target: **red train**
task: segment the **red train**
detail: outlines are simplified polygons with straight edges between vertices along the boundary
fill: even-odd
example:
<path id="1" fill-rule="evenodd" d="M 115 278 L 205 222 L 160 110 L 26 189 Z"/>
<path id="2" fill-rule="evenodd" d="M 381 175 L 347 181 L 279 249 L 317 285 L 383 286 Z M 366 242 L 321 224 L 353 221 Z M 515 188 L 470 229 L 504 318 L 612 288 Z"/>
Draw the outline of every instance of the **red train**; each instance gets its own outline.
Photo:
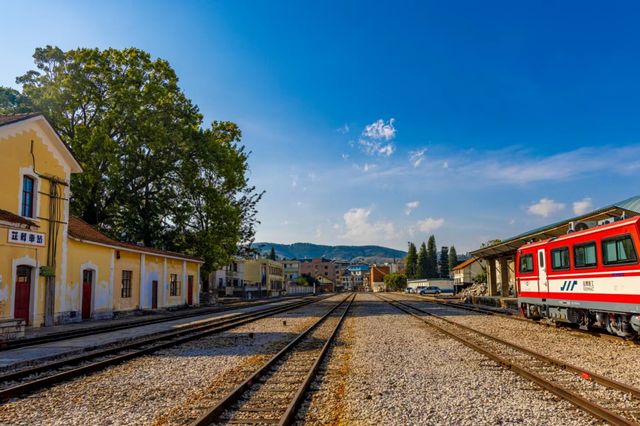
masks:
<path id="1" fill-rule="evenodd" d="M 640 244 L 640 216 L 607 224 L 528 244 L 518 249 L 516 261 L 516 276 L 518 288 L 518 302 L 523 315 L 530 318 L 548 318 L 556 321 L 577 324 L 584 328 L 601 328 L 623 337 L 637 337 L 640 333 L 640 266 L 638 258 L 638 248 Z"/>

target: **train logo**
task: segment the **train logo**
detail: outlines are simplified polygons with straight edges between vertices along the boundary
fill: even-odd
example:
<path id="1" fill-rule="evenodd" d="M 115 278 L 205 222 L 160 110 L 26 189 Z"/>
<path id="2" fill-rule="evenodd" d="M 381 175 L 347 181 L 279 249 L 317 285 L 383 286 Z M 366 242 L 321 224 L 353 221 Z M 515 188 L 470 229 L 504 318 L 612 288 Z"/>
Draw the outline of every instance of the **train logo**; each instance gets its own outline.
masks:
<path id="1" fill-rule="evenodd" d="M 560 291 L 573 291 L 577 284 L 577 280 L 572 280 L 574 281 L 568 280 L 570 281 L 565 281 L 560 289 Z"/>

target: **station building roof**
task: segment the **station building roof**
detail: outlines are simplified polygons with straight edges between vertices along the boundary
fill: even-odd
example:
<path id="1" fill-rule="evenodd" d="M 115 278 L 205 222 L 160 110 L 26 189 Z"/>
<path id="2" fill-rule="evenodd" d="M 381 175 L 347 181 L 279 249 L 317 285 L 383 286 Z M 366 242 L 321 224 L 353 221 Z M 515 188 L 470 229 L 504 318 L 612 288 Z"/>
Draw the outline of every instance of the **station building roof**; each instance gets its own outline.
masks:
<path id="1" fill-rule="evenodd" d="M 566 234 L 569 229 L 571 222 L 596 221 L 614 218 L 622 216 L 629 217 L 640 215 L 640 195 L 627 199 L 598 209 L 588 213 L 567 219 L 534 229 L 507 239 L 497 244 L 475 250 L 470 253 L 473 257 L 486 258 L 508 256 L 514 254 L 518 248 L 530 241 L 535 241 L 555 237 Z"/>
<path id="2" fill-rule="evenodd" d="M 9 223 L 7 224 L 23 225 L 29 227 L 29 228 L 34 227 L 39 227 L 35 222 L 6 210 L 0 209 L 0 222 Z"/>
<path id="3" fill-rule="evenodd" d="M 68 232 L 69 236 L 79 241 L 93 243 L 118 249 L 122 249 L 130 251 L 147 253 L 162 256 L 203 263 L 203 260 L 197 257 L 191 256 L 185 254 L 174 252 L 128 243 L 121 242 L 113 239 L 107 236 L 95 228 L 78 217 L 70 216 L 68 226 Z"/>

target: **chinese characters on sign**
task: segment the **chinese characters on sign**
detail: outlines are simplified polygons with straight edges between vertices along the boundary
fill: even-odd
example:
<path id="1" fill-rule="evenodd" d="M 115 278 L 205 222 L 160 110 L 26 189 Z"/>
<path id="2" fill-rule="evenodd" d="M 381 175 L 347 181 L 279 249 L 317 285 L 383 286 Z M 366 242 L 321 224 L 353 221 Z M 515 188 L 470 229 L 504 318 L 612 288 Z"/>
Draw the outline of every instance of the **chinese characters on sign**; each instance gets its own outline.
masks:
<path id="1" fill-rule="evenodd" d="M 45 234 L 41 233 L 22 230 L 16 230 L 10 229 L 8 232 L 8 242 L 12 243 L 29 245 L 40 246 L 45 246 Z"/>

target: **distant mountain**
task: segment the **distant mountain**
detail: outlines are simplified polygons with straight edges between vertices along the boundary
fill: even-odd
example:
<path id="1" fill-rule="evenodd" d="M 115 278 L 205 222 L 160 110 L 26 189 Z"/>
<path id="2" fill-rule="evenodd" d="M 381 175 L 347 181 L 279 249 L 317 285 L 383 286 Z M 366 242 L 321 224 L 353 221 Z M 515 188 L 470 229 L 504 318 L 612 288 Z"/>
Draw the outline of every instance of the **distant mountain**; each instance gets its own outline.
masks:
<path id="1" fill-rule="evenodd" d="M 370 263 L 379 263 L 402 259 L 406 256 L 406 252 L 385 247 L 372 245 L 362 246 L 348 246 L 344 245 L 336 246 L 320 245 L 307 243 L 282 244 L 266 242 L 258 242 L 253 244 L 253 247 L 261 253 L 268 254 L 273 246 L 278 257 L 282 258 L 293 259 L 317 258 L 322 257 L 329 259 Z"/>

